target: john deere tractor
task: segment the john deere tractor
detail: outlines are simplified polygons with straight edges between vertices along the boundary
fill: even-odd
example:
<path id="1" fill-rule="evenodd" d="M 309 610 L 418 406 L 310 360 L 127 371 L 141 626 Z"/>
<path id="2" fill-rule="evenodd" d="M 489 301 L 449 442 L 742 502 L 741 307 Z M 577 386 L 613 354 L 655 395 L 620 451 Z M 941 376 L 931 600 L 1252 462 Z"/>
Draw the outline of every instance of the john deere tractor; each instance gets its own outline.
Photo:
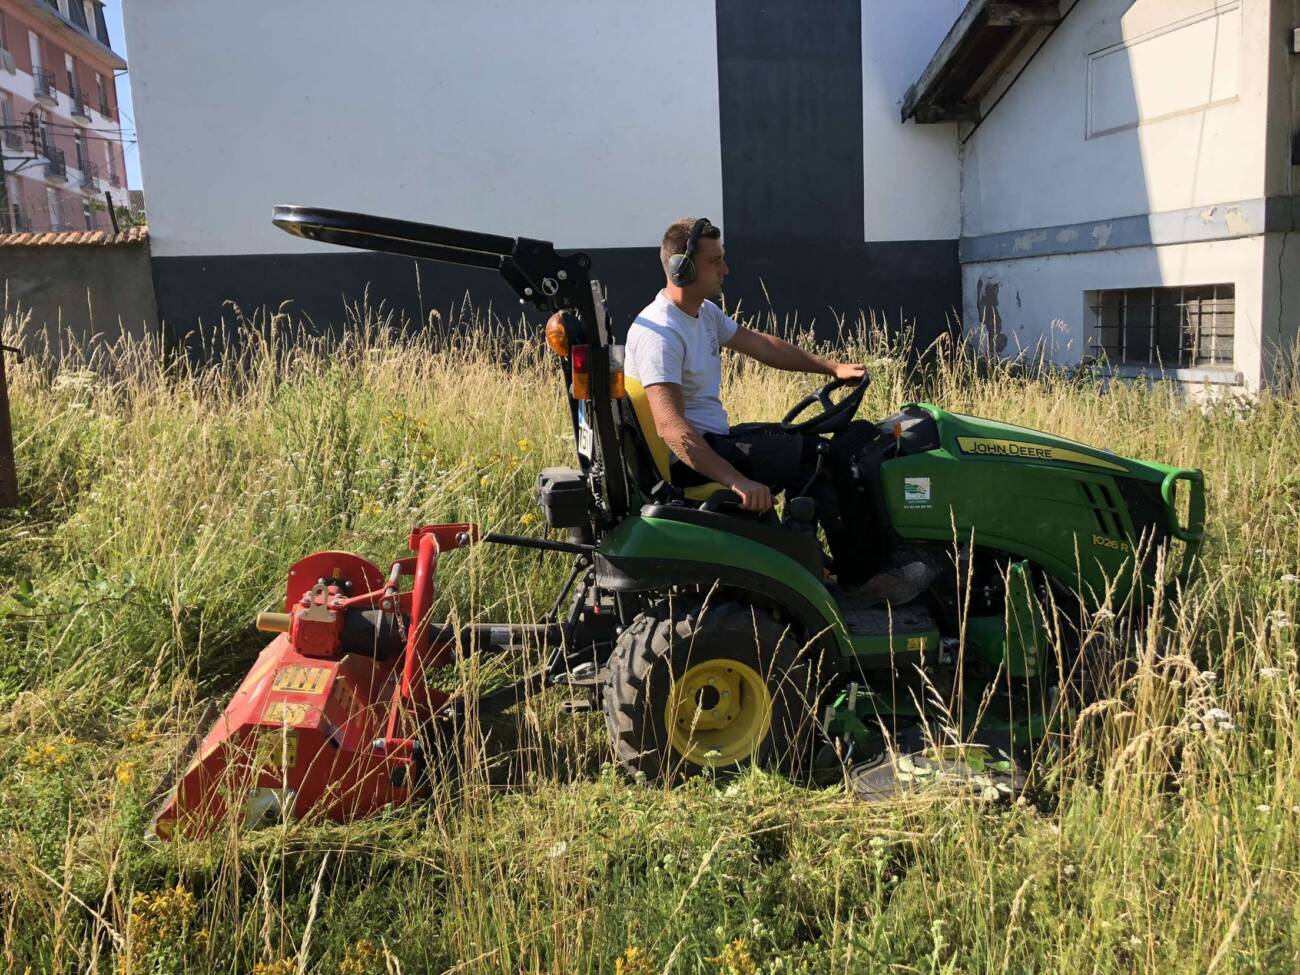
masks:
<path id="1" fill-rule="evenodd" d="M 536 493 L 547 526 L 564 537 L 483 533 L 473 524 L 421 525 L 409 531 L 410 556 L 393 560 L 387 572 L 355 553 L 315 552 L 288 569 L 284 609 L 260 614 L 258 627 L 276 634 L 197 751 L 155 820 L 159 834 L 206 830 L 223 817 L 303 816 L 313 808 L 340 821 L 418 796 L 429 779 L 431 730 L 511 707 L 530 691 L 563 684 L 582 690 L 591 706 L 603 708 L 617 759 L 634 777 L 669 783 L 707 769 L 723 772 L 758 765 L 794 775 L 846 773 L 857 794 L 870 799 L 943 778 L 1006 794 L 1019 786 L 1030 750 L 1055 728 L 1089 666 L 1080 633 L 1098 610 L 1143 618 L 1193 576 L 1204 529 L 1202 472 L 1142 461 L 1025 428 L 911 402 L 883 420 L 855 419 L 867 385 L 833 382 L 795 405 L 775 427 L 823 435 L 827 444 L 824 477 L 834 478 L 846 521 L 865 551 L 902 553 L 930 568 L 930 586 L 907 604 L 872 603 L 841 588 L 817 531 L 813 499 L 787 496 L 780 513 L 748 514 L 722 484 L 677 488 L 641 386 L 619 369 L 614 332 L 587 254 L 557 254 L 550 242 L 498 236 L 319 208 L 277 206 L 273 221 L 285 231 L 314 240 L 498 271 L 525 302 L 551 314 L 543 334 L 566 390 L 575 450 L 575 466 L 541 470 Z M 541 620 L 449 627 L 430 619 L 438 558 L 472 545 L 508 545 L 572 556 L 572 572 L 551 613 Z M 511 686 L 474 699 L 432 688 L 429 673 L 468 654 L 502 652 L 525 645 L 548 647 L 547 664 Z"/>

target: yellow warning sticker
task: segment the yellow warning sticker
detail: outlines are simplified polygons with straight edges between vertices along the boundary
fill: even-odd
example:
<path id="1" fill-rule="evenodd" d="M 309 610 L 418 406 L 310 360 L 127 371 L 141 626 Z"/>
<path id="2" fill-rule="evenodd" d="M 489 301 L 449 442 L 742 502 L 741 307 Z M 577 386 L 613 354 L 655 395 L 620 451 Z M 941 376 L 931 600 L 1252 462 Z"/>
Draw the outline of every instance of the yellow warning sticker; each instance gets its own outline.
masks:
<path id="1" fill-rule="evenodd" d="M 914 651 L 925 651 L 927 643 L 925 636 L 914 636 L 907 639 L 907 649 L 909 652 Z"/>
<path id="2" fill-rule="evenodd" d="M 269 730 L 264 732 L 258 737 L 255 755 L 255 766 L 271 766 L 276 768 L 289 769 L 295 767 L 297 762 L 298 734 L 296 730 L 275 731 Z"/>
<path id="3" fill-rule="evenodd" d="M 304 724 L 307 719 L 310 706 L 306 703 L 302 703 L 277 700 L 270 703 L 265 710 L 262 717 L 262 721 L 275 723 L 292 727 Z"/>
<path id="4" fill-rule="evenodd" d="M 279 670 L 272 685 L 272 691 L 289 691 L 310 694 L 320 694 L 324 688 L 330 673 L 330 668 L 301 665 L 288 665 Z"/>
<path id="5" fill-rule="evenodd" d="M 1083 465 L 1118 471 L 1126 471 L 1124 467 L 1082 452 L 1058 447 L 1001 439 L 959 437 L 956 442 L 963 453 L 981 456 L 1002 457 L 1013 459 L 1036 461 L 1063 462 Z"/>

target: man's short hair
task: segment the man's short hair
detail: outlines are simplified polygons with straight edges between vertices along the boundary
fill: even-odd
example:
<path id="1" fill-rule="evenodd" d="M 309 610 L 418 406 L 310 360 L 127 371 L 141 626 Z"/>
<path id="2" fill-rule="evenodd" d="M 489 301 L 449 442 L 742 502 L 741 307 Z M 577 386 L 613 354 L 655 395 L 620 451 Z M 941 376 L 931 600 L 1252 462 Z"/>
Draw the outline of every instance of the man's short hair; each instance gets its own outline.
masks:
<path id="1" fill-rule="evenodd" d="M 693 227 L 698 217 L 684 217 L 673 222 L 666 231 L 661 242 L 660 255 L 662 265 L 666 274 L 668 273 L 670 259 L 675 255 L 684 253 Z M 711 224 L 700 234 L 701 238 L 720 239 L 722 231 L 715 225 Z"/>

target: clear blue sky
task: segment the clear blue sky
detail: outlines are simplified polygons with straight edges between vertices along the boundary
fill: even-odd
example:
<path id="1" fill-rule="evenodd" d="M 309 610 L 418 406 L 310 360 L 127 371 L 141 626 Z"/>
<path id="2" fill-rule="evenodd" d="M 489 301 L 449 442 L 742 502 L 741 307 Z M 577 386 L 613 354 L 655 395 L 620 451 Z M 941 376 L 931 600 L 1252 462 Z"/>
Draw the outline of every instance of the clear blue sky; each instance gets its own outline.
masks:
<path id="1" fill-rule="evenodd" d="M 121 74 L 115 79 L 123 135 L 128 187 L 134 189 L 143 189 L 138 151 L 135 142 L 136 136 L 135 117 L 128 74 Z M 122 20 L 122 0 L 105 0 L 105 17 L 113 49 L 130 63 Z"/>

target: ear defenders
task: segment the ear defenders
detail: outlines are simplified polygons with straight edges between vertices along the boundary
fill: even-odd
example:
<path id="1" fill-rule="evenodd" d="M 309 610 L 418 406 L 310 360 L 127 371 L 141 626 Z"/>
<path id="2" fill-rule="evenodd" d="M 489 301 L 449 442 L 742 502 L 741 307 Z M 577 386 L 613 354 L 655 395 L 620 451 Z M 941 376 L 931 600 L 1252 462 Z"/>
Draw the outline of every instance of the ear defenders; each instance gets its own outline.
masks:
<path id="1" fill-rule="evenodd" d="M 688 239 L 684 253 L 673 255 L 669 261 L 669 277 L 672 283 L 680 287 L 688 286 L 696 280 L 697 273 L 693 258 L 700 238 L 713 224 L 706 218 L 700 218 L 695 221 Z"/>

